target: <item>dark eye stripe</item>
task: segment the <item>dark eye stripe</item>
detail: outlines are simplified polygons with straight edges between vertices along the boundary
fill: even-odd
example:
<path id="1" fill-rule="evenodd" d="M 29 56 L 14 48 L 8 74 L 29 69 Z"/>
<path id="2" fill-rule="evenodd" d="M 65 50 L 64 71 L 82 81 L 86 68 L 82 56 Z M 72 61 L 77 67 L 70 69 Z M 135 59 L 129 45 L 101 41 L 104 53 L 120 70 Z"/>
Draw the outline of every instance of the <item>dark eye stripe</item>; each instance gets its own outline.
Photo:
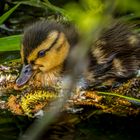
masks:
<path id="1" fill-rule="evenodd" d="M 56 39 L 55 39 L 49 47 L 49 49 L 48 47 L 45 51 L 44 49 L 45 52 L 50 51 L 50 50 L 57 42 L 60 36 L 60 32 L 58 32 Z M 28 63 L 26 59 L 25 58 L 24 63 Z M 34 60 L 35 61 L 38 57 Z"/>
<path id="2" fill-rule="evenodd" d="M 58 32 L 58 34 L 56 38 L 53 43 L 49 46 L 50 47 L 46 49 L 45 52 L 49 51 L 57 42 L 60 36 L 60 32 Z"/>

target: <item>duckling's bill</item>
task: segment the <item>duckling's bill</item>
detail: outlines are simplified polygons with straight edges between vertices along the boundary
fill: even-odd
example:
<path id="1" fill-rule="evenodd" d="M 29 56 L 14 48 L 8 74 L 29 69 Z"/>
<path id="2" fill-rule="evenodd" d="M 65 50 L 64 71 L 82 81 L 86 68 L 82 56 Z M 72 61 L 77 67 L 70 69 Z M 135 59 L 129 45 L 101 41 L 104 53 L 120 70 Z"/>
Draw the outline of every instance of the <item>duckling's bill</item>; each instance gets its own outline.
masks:
<path id="1" fill-rule="evenodd" d="M 28 82 L 32 76 L 33 76 L 34 72 L 32 68 L 31 64 L 27 64 L 29 65 L 23 65 L 23 67 L 21 71 L 20 75 L 16 81 L 16 85 L 19 87 L 22 86 Z"/>

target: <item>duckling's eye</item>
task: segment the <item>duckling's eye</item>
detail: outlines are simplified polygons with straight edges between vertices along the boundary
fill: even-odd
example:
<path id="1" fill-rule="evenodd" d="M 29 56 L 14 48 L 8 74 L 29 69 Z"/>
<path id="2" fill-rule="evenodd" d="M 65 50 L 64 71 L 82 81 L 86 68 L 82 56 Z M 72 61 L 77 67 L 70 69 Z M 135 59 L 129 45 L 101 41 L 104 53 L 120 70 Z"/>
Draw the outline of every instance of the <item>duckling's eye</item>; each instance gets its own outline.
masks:
<path id="1" fill-rule="evenodd" d="M 42 57 L 45 56 L 45 52 L 47 51 L 44 50 L 40 50 L 42 51 L 38 52 L 38 57 Z"/>

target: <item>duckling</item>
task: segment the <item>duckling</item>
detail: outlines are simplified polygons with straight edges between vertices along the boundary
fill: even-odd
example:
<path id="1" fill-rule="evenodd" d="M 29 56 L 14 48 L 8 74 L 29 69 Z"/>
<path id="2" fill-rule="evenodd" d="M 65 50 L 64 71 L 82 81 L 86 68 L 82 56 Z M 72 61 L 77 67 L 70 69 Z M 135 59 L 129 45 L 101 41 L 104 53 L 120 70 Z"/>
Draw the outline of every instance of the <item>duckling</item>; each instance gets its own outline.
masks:
<path id="1" fill-rule="evenodd" d="M 33 77 L 38 81 L 40 81 L 43 86 L 50 85 L 57 83 L 58 79 L 63 76 L 66 71 L 69 71 L 66 68 L 67 61 L 69 57 L 71 50 L 75 47 L 78 42 L 79 38 L 78 32 L 73 25 L 69 24 L 64 24 L 53 21 L 38 21 L 32 25 L 27 28 L 24 32 L 23 38 L 21 46 L 21 58 L 23 65 L 20 76 L 16 81 L 17 86 L 22 86 L 25 84 Z M 117 22 L 110 26 L 109 28 L 104 30 L 97 41 L 93 42 L 88 52 L 88 66 L 86 71 L 82 74 L 86 82 L 86 83 L 94 85 L 96 83 L 100 83 L 106 80 L 111 78 L 116 79 L 124 78 L 124 79 L 132 77 L 137 71 L 140 67 L 140 39 L 138 35 L 132 32 L 130 28 L 124 24 Z"/>
<path id="2" fill-rule="evenodd" d="M 64 71 L 64 66 L 69 53 L 71 48 L 77 44 L 78 40 L 78 35 L 73 25 L 69 24 L 70 23 L 65 24 L 61 24 L 57 22 L 53 21 L 40 21 L 30 26 L 26 29 L 25 29 L 22 41 L 21 50 L 21 60 L 23 64 L 23 68 L 19 77 L 16 81 L 16 83 L 18 87 L 23 85 L 32 77 L 34 77 L 36 81 L 40 81 L 43 86 L 50 85 L 55 85 L 55 84 L 59 79 L 59 78 Z"/>

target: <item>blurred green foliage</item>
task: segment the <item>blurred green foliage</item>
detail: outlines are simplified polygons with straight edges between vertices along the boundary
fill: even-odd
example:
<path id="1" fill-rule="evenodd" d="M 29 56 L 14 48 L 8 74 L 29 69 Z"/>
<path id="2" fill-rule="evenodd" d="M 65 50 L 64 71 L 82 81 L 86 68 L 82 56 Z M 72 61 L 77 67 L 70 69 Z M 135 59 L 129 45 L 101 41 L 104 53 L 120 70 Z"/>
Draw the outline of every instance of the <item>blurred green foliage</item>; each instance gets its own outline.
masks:
<path id="1" fill-rule="evenodd" d="M 72 20 L 77 24 L 81 31 L 86 32 L 90 32 L 91 28 L 97 25 L 98 24 L 101 17 L 103 13 L 104 7 L 105 6 L 100 0 L 96 1 L 98 0 L 93 1 L 91 0 L 85 0 L 87 1 L 82 0 L 82 1 L 79 2 L 81 3 L 70 3 L 65 6 L 65 8 L 67 12 L 67 13 L 71 20 Z"/>
<path id="2" fill-rule="evenodd" d="M 37 20 L 44 19 L 69 20 L 75 23 L 78 28 L 80 29 L 81 33 L 87 36 L 92 33 L 90 32 L 96 31 L 99 26 L 104 26 L 105 24 L 109 24 L 109 21 L 113 18 L 120 18 L 124 20 L 128 20 L 133 22 L 137 24 L 138 26 L 138 33 L 140 30 L 140 4 L 139 0 L 132 0 L 134 1 L 128 0 L 114 0 L 116 1 L 108 0 L 73 0 L 67 0 L 69 1 L 61 0 L 57 1 L 53 0 L 19 0 L 21 1 L 15 0 L 1 0 L 1 4 L 0 6 L 1 10 L 0 23 L 0 37 L 6 36 L 9 35 L 14 35 L 21 34 L 25 26 Z M 19 38 L 16 38 L 12 36 L 10 38 L 14 41 L 9 44 L 9 41 L 7 41 L 8 38 L 2 38 L 0 41 L 0 51 L 14 50 L 18 49 L 20 44 L 19 42 Z"/>
<path id="3" fill-rule="evenodd" d="M 126 12 L 131 11 L 132 13 L 140 16 L 140 1 L 138 0 L 132 0 L 134 1 L 130 0 L 117 0 L 117 7 L 119 8 L 120 12 Z"/>
<path id="4" fill-rule="evenodd" d="M 20 48 L 21 35 L 13 35 L 11 36 L 0 38 L 0 51 L 4 51 L 19 50 Z"/>

